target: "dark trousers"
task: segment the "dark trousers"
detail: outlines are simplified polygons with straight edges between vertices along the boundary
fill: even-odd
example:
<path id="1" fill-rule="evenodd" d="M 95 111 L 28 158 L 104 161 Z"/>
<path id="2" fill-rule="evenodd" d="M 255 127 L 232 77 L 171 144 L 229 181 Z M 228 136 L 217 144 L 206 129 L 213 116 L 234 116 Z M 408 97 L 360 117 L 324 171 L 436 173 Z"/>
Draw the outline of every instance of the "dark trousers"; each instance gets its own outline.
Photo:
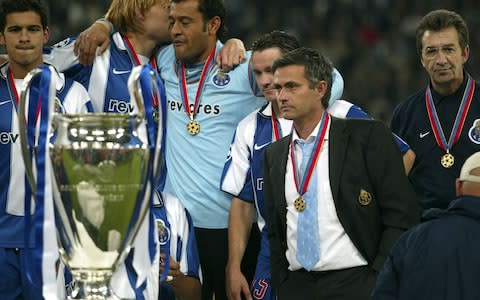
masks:
<path id="1" fill-rule="evenodd" d="M 215 294 L 215 300 L 227 300 L 226 291 L 225 270 L 228 257 L 228 229 L 213 229 L 195 228 L 196 237 L 203 277 L 202 292 L 202 300 L 212 300 Z M 248 282 L 251 283 L 254 275 L 258 253 L 260 248 L 260 236 L 258 228 L 254 223 L 249 240 L 242 262 L 242 271 L 245 275 Z"/>
<path id="2" fill-rule="evenodd" d="M 36 273 L 33 265 L 29 264 L 28 268 L 31 273 L 33 282 L 29 280 L 26 273 L 27 267 L 25 259 L 27 249 L 9 248 L 0 247 L 0 299 L 5 300 L 20 300 L 24 299 L 33 300 L 38 300 L 43 299 L 42 294 L 42 286 L 39 284 L 38 279 L 39 274 Z M 30 251 L 29 255 L 30 263 L 33 256 L 33 251 L 31 248 L 27 251 Z"/>
<path id="3" fill-rule="evenodd" d="M 309 272 L 303 269 L 298 271 L 289 272 L 286 280 L 280 284 L 278 291 L 278 300 L 295 300 L 299 299 L 320 300 L 368 300 L 375 284 L 376 274 L 374 270 L 367 266 L 346 269 L 318 272 Z"/>

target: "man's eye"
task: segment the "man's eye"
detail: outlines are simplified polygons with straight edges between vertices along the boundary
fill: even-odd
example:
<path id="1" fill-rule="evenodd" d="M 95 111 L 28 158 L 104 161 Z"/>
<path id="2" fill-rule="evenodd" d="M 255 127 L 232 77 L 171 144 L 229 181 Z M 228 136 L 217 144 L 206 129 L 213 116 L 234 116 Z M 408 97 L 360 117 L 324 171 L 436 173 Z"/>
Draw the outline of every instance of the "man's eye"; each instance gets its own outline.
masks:
<path id="1" fill-rule="evenodd" d="M 286 85 L 284 88 L 289 91 L 294 91 L 297 87 L 297 85 L 293 84 L 289 85 Z"/>
<path id="2" fill-rule="evenodd" d="M 453 53 L 455 50 L 454 48 L 450 47 L 446 48 L 443 49 L 444 53 L 449 54 Z"/>

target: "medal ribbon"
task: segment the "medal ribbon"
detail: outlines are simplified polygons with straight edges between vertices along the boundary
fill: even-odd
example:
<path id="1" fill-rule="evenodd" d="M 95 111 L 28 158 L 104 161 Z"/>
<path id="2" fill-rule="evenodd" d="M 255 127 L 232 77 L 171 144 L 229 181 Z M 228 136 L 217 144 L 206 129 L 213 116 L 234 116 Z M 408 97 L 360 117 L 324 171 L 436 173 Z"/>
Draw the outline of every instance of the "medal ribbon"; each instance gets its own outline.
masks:
<path id="1" fill-rule="evenodd" d="M 136 67 L 137 66 L 142 64 L 132 44 L 128 38 L 129 37 L 123 36 L 124 43 L 125 43 L 127 47 L 126 48 L 128 54 L 133 64 L 134 63 Z M 152 55 L 149 62 L 153 69 L 155 70 L 159 69 L 157 67 L 157 63 L 156 59 L 154 55 Z"/>
<path id="2" fill-rule="evenodd" d="M 155 69 L 150 65 L 143 65 L 139 77 L 142 94 L 142 98 L 144 102 L 147 134 L 150 152 L 148 165 L 149 167 L 148 174 L 150 174 L 148 182 L 149 188 L 143 191 L 146 193 L 150 193 L 149 206 L 153 210 L 153 195 L 157 190 L 159 172 L 164 171 L 159 162 L 163 153 L 164 139 L 166 104 L 165 92 L 164 87 Z M 148 246 L 150 261 L 153 262 L 156 250 L 154 236 L 157 232 L 153 213 L 151 210 L 147 216 L 149 219 L 149 235 Z M 138 284 L 144 281 L 148 274 L 148 270 L 138 270 L 141 268 L 137 268 L 134 260 L 134 268 L 136 268 L 138 274 L 137 283 Z M 167 248 L 166 259 L 167 263 L 163 272 L 160 276 L 161 282 L 167 277 L 169 269 L 169 262 L 170 252 Z M 159 117 L 158 124 L 153 118 L 153 109 L 159 109 Z M 154 102 L 147 99 L 156 99 L 161 102 L 161 106 L 155 107 Z M 158 130 L 154 130 L 158 127 Z"/>
<path id="3" fill-rule="evenodd" d="M 10 99 L 14 100 L 13 102 L 16 108 L 16 109 L 18 113 L 18 107 L 19 97 L 18 92 L 16 88 L 15 83 L 13 76 L 13 73 L 9 67 L 7 70 L 7 86 L 10 98 Z"/>
<path id="4" fill-rule="evenodd" d="M 204 89 L 206 78 L 211 69 L 215 66 L 214 57 L 215 57 L 216 47 L 214 47 L 211 51 L 206 61 L 201 73 L 196 93 L 193 111 L 190 108 L 190 103 L 188 97 L 187 85 L 185 71 L 185 65 L 177 61 L 177 65 L 176 69 L 177 71 L 177 75 L 179 79 L 179 83 L 181 96 L 183 100 L 187 115 L 189 119 L 193 121 L 200 102 L 200 99 Z M 178 76 L 178 71 L 181 73 Z"/>
<path id="5" fill-rule="evenodd" d="M 273 104 L 271 104 L 272 106 L 272 114 L 271 119 L 274 136 L 274 142 L 279 140 L 279 139 L 283 137 L 282 133 L 282 129 L 273 109 Z"/>
<path id="6" fill-rule="evenodd" d="M 139 58 L 137 53 L 128 37 L 124 36 L 122 36 L 124 42 L 126 46 L 126 49 L 132 63 L 133 65 L 137 66 L 142 64 Z M 158 70 L 157 63 L 155 56 L 156 55 L 152 55 L 149 64 L 152 66 L 153 70 Z M 152 103 L 154 107 L 158 107 L 159 103 L 159 99 L 158 99 L 155 94 L 152 98 Z"/>
<path id="7" fill-rule="evenodd" d="M 320 151 L 322 147 L 327 130 L 330 120 L 329 114 L 324 111 L 317 136 L 316 137 L 313 152 L 308 161 L 306 167 L 306 171 L 301 179 L 301 182 L 299 182 L 300 175 L 295 158 L 294 151 L 294 147 L 293 138 L 290 144 L 290 154 L 292 165 L 295 185 L 298 193 L 301 195 L 305 194 L 308 188 L 309 183 L 316 165 Z"/>
<path id="8" fill-rule="evenodd" d="M 447 144 L 446 138 L 438 117 L 431 93 L 430 86 L 428 86 L 425 95 L 427 111 L 430 123 L 432 129 L 437 143 L 440 148 L 448 153 L 458 140 L 460 136 L 472 101 L 475 88 L 475 82 L 469 75 L 467 83 L 457 114 L 454 124 Z"/>
<path id="9" fill-rule="evenodd" d="M 27 250 L 24 258 L 26 267 L 33 266 L 34 273 L 27 267 L 26 274 L 28 280 L 35 282 L 41 282 L 47 279 L 39 276 L 47 275 L 42 270 L 42 266 L 50 262 L 52 267 L 56 259 L 51 257 L 47 249 L 45 254 L 43 250 L 51 245 L 44 245 L 44 228 L 51 232 L 55 227 L 53 219 L 53 206 L 51 200 L 52 195 L 46 187 L 50 186 L 50 167 L 48 160 L 49 128 L 51 128 L 51 118 L 53 110 L 53 100 L 55 97 L 55 81 L 53 78 L 55 72 L 52 67 L 41 65 L 38 67 L 43 70 L 38 77 L 32 79 L 29 97 L 29 102 L 33 100 L 36 106 L 29 105 L 28 114 L 30 116 L 36 112 L 31 113 L 31 108 L 37 106 L 36 110 L 37 116 L 40 108 L 40 116 L 37 152 L 35 156 L 35 164 L 37 172 L 35 198 L 36 203 L 35 212 L 33 218 L 33 228 L 30 214 L 30 197 L 25 197 L 25 226 L 24 235 L 26 246 L 28 243 L 31 229 L 34 228 L 35 236 L 35 247 L 32 261 L 29 253 Z M 27 141 L 31 152 L 34 147 L 35 135 L 37 122 L 27 122 Z M 24 157 L 24 159 L 33 159 L 33 157 Z"/>
<path id="10" fill-rule="evenodd" d="M 19 97 L 18 92 L 16 88 L 15 81 L 13 77 L 13 73 L 10 68 L 8 68 L 7 73 L 7 88 L 9 93 L 10 99 L 15 100 L 11 102 L 13 102 L 15 107 L 18 113 L 18 107 Z M 37 98 L 33 99 L 29 99 L 28 118 L 28 120 L 37 120 L 40 113 L 40 103 Z M 37 110 L 33 110 L 30 108 L 35 106 L 35 105 L 37 106 Z M 38 78 L 34 78 L 33 81 L 39 80 Z"/>

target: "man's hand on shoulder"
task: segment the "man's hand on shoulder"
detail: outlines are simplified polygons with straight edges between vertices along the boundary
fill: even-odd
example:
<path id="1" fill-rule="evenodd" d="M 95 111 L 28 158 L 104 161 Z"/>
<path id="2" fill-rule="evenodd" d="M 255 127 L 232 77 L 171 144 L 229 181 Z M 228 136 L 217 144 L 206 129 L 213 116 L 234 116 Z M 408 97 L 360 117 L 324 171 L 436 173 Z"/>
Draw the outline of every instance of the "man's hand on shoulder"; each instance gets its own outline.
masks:
<path id="1" fill-rule="evenodd" d="M 110 32 L 112 29 L 112 24 L 106 21 L 98 20 L 85 30 L 79 35 L 75 42 L 74 48 L 74 52 L 78 57 L 80 63 L 84 65 L 92 65 L 96 55 L 102 54 L 108 47 L 110 43 Z"/>
<path id="2" fill-rule="evenodd" d="M 227 72 L 233 69 L 237 66 L 245 61 L 246 57 L 246 50 L 244 45 L 242 41 L 238 39 L 233 38 L 226 41 L 223 47 L 220 51 L 216 58 L 216 64 L 220 66 L 223 71 Z"/>

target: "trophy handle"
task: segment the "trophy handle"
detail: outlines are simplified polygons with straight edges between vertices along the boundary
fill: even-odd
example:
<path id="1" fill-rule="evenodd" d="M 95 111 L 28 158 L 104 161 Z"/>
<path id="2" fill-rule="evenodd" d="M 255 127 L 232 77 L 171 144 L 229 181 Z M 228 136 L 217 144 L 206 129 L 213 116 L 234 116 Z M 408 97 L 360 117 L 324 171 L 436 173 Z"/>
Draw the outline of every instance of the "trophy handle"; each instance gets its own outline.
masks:
<path id="1" fill-rule="evenodd" d="M 160 148 L 162 144 L 163 134 L 162 126 L 163 126 L 162 114 L 160 111 L 161 92 L 157 82 L 157 77 L 150 65 L 141 65 L 133 68 L 128 83 L 128 87 L 131 97 L 135 99 L 138 108 L 139 114 L 141 118 L 147 120 L 147 133 L 150 137 L 150 141 L 153 145 L 153 148 Z M 145 73 L 143 73 L 146 69 L 148 72 L 149 82 L 151 83 L 151 87 L 143 87 L 144 88 L 150 91 L 151 88 L 151 97 L 154 97 L 158 102 L 156 107 L 150 104 L 147 105 L 152 108 L 151 115 L 146 115 L 150 113 L 146 106 L 144 96 L 142 92 L 142 78 L 144 79 Z M 154 182 L 158 182 L 161 168 L 158 167 L 160 159 L 160 151 L 153 151 L 154 155 L 153 164 L 153 174 Z M 154 121 L 158 124 L 157 136 L 155 138 L 152 127 Z"/>
<path id="2" fill-rule="evenodd" d="M 131 74 L 128 81 L 128 89 L 130 93 L 131 99 L 132 97 L 135 101 L 138 111 L 138 115 L 143 119 L 145 119 L 145 105 L 143 99 L 143 97 L 141 93 L 142 89 L 140 82 L 140 78 L 142 70 L 144 66 L 137 66 L 132 69 Z"/>
<path id="3" fill-rule="evenodd" d="M 160 156 L 160 152 L 162 137 L 162 128 L 163 124 L 162 113 L 159 114 L 161 97 L 159 83 L 157 83 L 157 77 L 150 65 L 134 66 L 128 81 L 128 88 L 131 98 L 134 98 L 138 108 L 138 117 L 141 118 L 145 130 L 141 135 L 146 134 L 150 150 L 149 163 L 149 169 L 150 176 L 146 179 L 149 183 L 145 191 L 145 195 L 149 195 L 155 192 L 161 167 L 157 167 Z M 148 201 L 144 201 L 139 210 L 139 218 L 143 220 L 145 217 L 151 204 L 152 198 Z M 132 229 L 132 234 L 129 238 L 128 245 L 137 236 L 143 222 L 138 222 Z M 122 261 L 128 252 L 124 252 L 117 260 L 117 262 Z M 156 122 L 159 129 L 155 132 Z M 158 107 L 154 107 L 154 104 L 158 104 Z"/>
<path id="4" fill-rule="evenodd" d="M 23 85 L 21 90 L 21 94 L 19 102 L 19 107 L 17 112 L 19 121 L 19 134 L 23 160 L 24 160 L 25 170 L 27 179 L 32 190 L 32 193 L 35 194 L 36 190 L 36 184 L 33 172 L 32 162 L 32 158 L 29 152 L 27 128 L 26 127 L 27 122 L 25 114 L 27 97 L 29 93 L 30 89 L 33 79 L 42 73 L 44 71 L 40 68 L 35 68 L 28 73 L 24 79 Z"/>

